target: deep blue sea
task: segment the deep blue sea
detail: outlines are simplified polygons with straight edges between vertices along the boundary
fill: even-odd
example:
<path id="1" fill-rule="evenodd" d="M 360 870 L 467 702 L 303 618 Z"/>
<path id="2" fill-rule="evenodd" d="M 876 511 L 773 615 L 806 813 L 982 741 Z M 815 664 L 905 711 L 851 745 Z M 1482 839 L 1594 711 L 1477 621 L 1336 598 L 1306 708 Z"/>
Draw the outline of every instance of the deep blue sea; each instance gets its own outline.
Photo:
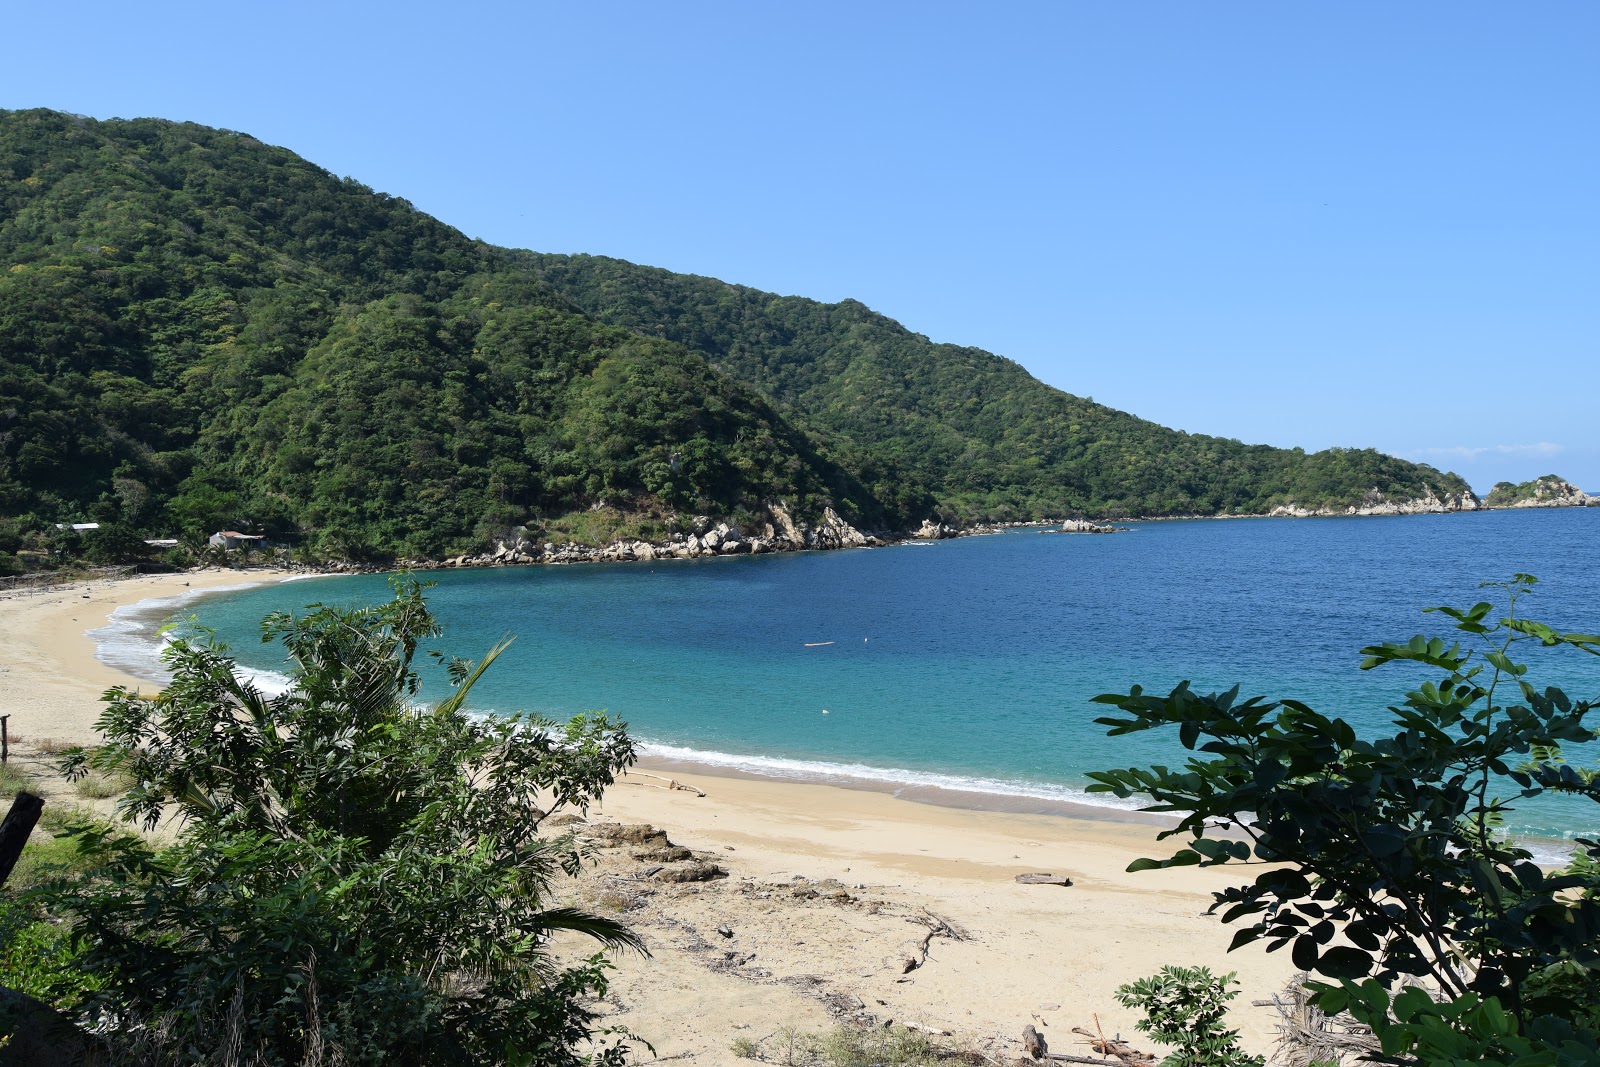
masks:
<path id="1" fill-rule="evenodd" d="M 1184 678 L 1203 691 L 1241 684 L 1244 695 L 1292 696 L 1372 730 L 1421 674 L 1396 665 L 1362 673 L 1358 650 L 1366 644 L 1446 631 L 1443 619 L 1420 608 L 1493 599 L 1478 584 L 1526 571 L 1543 579 L 1521 613 L 1568 630 L 1600 631 L 1600 508 L 1402 517 L 1151 522 L 1114 535 L 1060 535 L 1032 529 L 895 548 L 704 560 L 433 572 L 431 602 L 446 631 L 439 648 L 475 658 L 507 632 L 517 640 L 473 692 L 472 705 L 485 712 L 536 711 L 558 719 L 591 708 L 625 719 L 654 755 L 778 776 L 891 787 L 1029 811 L 1079 799 L 1088 770 L 1182 760 L 1175 736 L 1108 739 L 1093 718 L 1114 711 L 1088 703 L 1093 695 L 1139 685 L 1164 692 Z M 154 617 L 190 611 L 230 643 L 242 664 L 267 673 L 284 668 L 276 648 L 258 642 L 262 615 L 307 604 L 372 602 L 388 595 L 386 577 L 355 575 L 214 594 L 183 606 L 153 605 L 120 621 L 125 635 L 105 645 L 106 656 L 150 656 L 148 634 Z M 1600 657 L 1532 647 L 1533 679 L 1587 697 L 1600 696 Z M 1518 811 L 1513 829 L 1543 838 L 1600 830 L 1594 805 L 1547 804 Z M 430 697 L 446 693 L 442 672 L 428 678 Z"/>

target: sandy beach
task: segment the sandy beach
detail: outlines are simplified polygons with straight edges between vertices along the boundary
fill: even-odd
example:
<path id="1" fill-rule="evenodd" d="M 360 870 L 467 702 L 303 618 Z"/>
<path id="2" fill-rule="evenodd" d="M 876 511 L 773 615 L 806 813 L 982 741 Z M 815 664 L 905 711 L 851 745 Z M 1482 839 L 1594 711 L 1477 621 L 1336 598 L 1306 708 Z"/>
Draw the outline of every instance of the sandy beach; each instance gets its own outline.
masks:
<path id="1" fill-rule="evenodd" d="M 1286 954 L 1270 955 L 1256 945 L 1228 955 L 1229 929 L 1204 913 L 1213 890 L 1241 879 L 1243 869 L 1124 872 L 1138 856 L 1167 854 L 1153 826 L 1116 821 L 950 808 L 832 786 L 718 776 L 676 766 L 659 770 L 697 789 L 670 789 L 662 778 L 635 773 L 617 784 L 577 829 L 594 843 L 594 867 L 563 892 L 593 908 L 621 914 L 637 927 L 652 954 L 618 956 L 606 1015 L 653 1044 L 658 1056 L 711 1064 L 736 1062 L 734 1042 L 746 1039 L 781 1060 L 786 1031 L 819 1032 L 839 1023 L 927 1027 L 1010 1062 L 1024 1024 L 1037 1026 L 1055 1051 L 1085 1055 L 1090 1049 L 1071 1028 L 1096 1026 L 1153 1050 L 1133 1029 L 1134 1015 L 1113 1000 L 1115 987 L 1171 963 L 1238 972 L 1242 988 L 1233 1017 L 1251 1050 L 1266 1053 L 1272 1043 L 1274 1014 L 1247 1004 L 1281 989 L 1294 970 Z M 25 761 L 38 740 L 92 743 L 101 692 L 114 685 L 153 687 L 97 661 L 90 636 L 117 607 L 198 590 L 287 577 L 271 571 L 209 571 L 98 582 L 0 599 L 0 705 Z M 727 873 L 707 882 L 664 883 L 653 877 L 639 846 L 608 837 L 609 824 L 650 824 Z M 1072 886 L 1017 884 L 1026 871 L 1070 876 Z"/>

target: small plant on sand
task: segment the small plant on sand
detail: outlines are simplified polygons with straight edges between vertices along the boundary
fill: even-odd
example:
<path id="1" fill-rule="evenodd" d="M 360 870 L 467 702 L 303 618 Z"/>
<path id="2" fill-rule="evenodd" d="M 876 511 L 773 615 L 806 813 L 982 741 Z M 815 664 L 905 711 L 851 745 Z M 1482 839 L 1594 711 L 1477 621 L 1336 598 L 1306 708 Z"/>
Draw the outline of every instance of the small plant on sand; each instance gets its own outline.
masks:
<path id="1" fill-rule="evenodd" d="M 806 1033 L 791 1027 L 783 1028 L 759 1043 L 746 1037 L 736 1038 L 730 1047 L 737 1058 L 757 1059 L 790 1067 L 930 1067 L 954 1063 L 981 1064 L 991 1061 L 970 1048 L 937 1044 L 922 1033 L 898 1027 L 886 1029 L 842 1025 L 821 1033 Z"/>
<path id="2" fill-rule="evenodd" d="M 19 792 L 30 787 L 31 777 L 12 762 L 0 764 L 0 796 L 14 796 Z"/>
<path id="3" fill-rule="evenodd" d="M 118 771 L 100 771 L 96 770 L 82 776 L 73 783 L 75 789 L 81 796 L 91 799 L 106 799 L 123 796 L 133 785 L 133 779 L 126 774 Z"/>
<path id="4" fill-rule="evenodd" d="M 1228 1004 L 1238 995 L 1233 972 L 1219 978 L 1205 967 L 1190 968 L 1166 966 L 1153 976 L 1119 987 L 1114 996 L 1125 1007 L 1138 1009 L 1144 1014 L 1135 1027 L 1157 1041 L 1177 1049 L 1161 1061 L 1161 1067 L 1262 1067 L 1263 1058 L 1247 1055 L 1238 1045 L 1238 1031 L 1226 1028 L 1225 1019 Z"/>

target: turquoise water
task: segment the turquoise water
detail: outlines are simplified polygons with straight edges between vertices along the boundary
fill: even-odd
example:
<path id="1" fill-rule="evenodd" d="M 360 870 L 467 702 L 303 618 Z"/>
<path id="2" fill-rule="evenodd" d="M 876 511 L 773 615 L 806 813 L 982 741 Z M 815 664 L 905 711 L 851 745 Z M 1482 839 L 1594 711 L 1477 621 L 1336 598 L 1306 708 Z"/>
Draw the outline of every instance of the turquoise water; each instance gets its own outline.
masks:
<path id="1" fill-rule="evenodd" d="M 1107 740 L 1088 698 L 1137 683 L 1163 692 L 1183 678 L 1207 690 L 1242 683 L 1245 694 L 1294 697 L 1368 727 L 1382 724 L 1384 707 L 1422 676 L 1398 667 L 1359 672 L 1360 646 L 1442 628 L 1421 606 L 1474 603 L 1480 582 L 1527 571 L 1545 580 L 1524 613 L 1567 629 L 1600 630 L 1600 509 L 1380 518 L 1142 523 L 1117 536 L 1052 535 L 1033 530 L 886 549 L 669 562 L 437 572 L 430 600 L 447 631 L 440 647 L 473 658 L 509 631 L 518 639 L 474 691 L 473 704 L 487 712 L 530 710 L 557 717 L 601 707 L 626 720 L 655 754 L 791 777 L 929 786 L 1022 804 L 1078 798 L 1087 770 L 1181 759 L 1175 739 L 1152 736 Z M 272 609 L 377 600 L 388 593 L 383 576 L 355 576 L 220 593 L 190 606 L 255 670 L 282 669 L 276 650 L 256 639 L 258 620 Z M 1588 697 L 1600 692 L 1600 660 L 1561 649 L 1534 657 L 1536 679 Z M 1600 830 L 1593 806 L 1548 804 L 1518 812 L 1518 830 L 1543 837 Z M 445 692 L 442 676 L 433 676 L 429 694 Z"/>

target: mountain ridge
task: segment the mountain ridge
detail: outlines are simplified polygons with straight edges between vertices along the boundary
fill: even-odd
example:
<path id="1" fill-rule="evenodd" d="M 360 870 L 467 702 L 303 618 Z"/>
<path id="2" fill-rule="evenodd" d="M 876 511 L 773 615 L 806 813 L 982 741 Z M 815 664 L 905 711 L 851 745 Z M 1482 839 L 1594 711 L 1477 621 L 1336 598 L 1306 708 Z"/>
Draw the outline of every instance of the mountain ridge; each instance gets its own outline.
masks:
<path id="1" fill-rule="evenodd" d="M 1377 490 L 1390 499 L 1471 497 L 1460 478 L 1365 449 L 1307 453 L 1176 431 L 1044 385 L 1017 363 L 976 348 L 937 344 L 854 299 L 828 304 L 599 257 L 550 255 L 477 242 L 409 205 L 244 134 L 158 119 L 102 121 L 39 110 L 0 112 L 0 512 L 17 528 L 81 516 L 157 531 L 249 526 L 353 556 L 446 555 L 511 536 L 559 534 L 596 506 L 618 510 L 632 535 L 660 535 L 687 512 L 751 521 L 774 499 L 811 518 L 830 507 L 861 528 L 913 528 L 932 513 L 951 521 L 1265 513 L 1275 506 L 1338 507 Z"/>

